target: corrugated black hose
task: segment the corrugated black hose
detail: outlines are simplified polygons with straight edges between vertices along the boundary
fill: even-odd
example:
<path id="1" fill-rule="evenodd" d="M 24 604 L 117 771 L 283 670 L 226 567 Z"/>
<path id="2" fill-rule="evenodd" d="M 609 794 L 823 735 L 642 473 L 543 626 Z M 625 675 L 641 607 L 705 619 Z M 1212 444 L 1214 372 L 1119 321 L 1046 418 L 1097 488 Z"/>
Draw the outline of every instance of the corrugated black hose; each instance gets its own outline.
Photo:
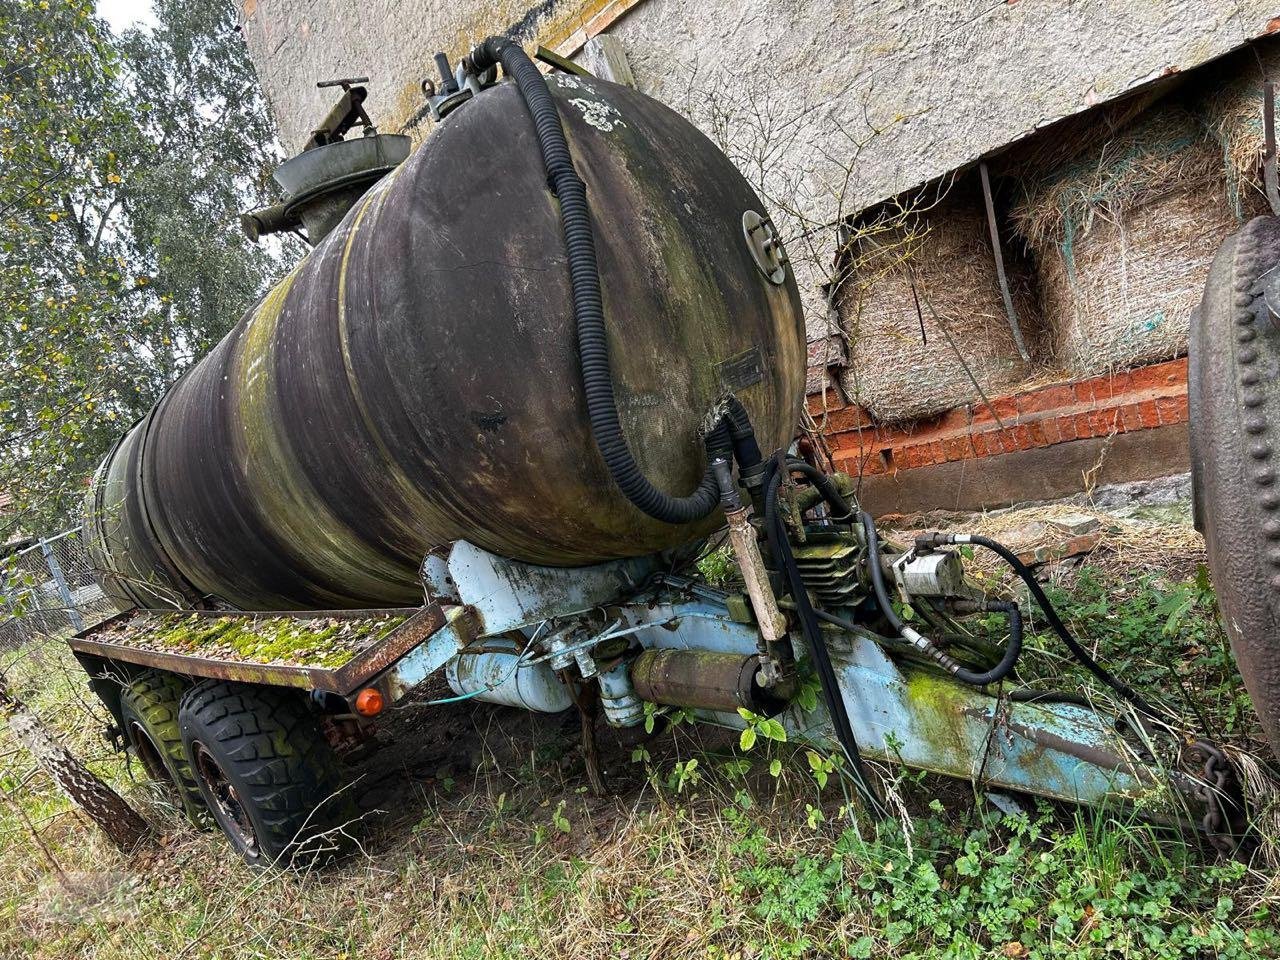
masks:
<path id="1" fill-rule="evenodd" d="M 770 463 L 765 486 L 765 528 L 771 551 L 776 561 L 781 564 L 794 600 L 804 636 L 816 668 L 826 704 L 839 742 L 851 765 L 851 776 L 855 787 L 869 809 L 878 817 L 888 817 L 882 803 L 871 788 L 867 771 L 849 719 L 843 695 L 814 610 L 793 554 L 782 516 L 777 507 L 784 472 L 776 463 Z M 848 515 L 849 507 L 830 484 L 837 501 L 830 504 L 833 510 Z M 787 468 L 801 469 L 789 463 Z"/>
<path id="2" fill-rule="evenodd" d="M 519 44 L 499 35 L 483 41 L 471 54 L 472 69 L 481 73 L 500 62 L 506 74 L 514 79 L 532 117 L 549 183 L 558 200 L 569 266 L 582 381 L 593 437 L 613 479 L 630 502 L 651 517 L 672 524 L 692 523 L 709 515 L 719 504 L 719 490 L 709 462 L 740 443 L 724 426 L 724 415 L 703 440 L 708 452 L 708 466 L 695 491 L 686 497 L 674 497 L 656 488 L 641 471 L 630 450 L 620 424 L 610 364 L 602 294 L 591 218 L 585 185 L 576 172 L 558 111 L 542 74 Z"/>

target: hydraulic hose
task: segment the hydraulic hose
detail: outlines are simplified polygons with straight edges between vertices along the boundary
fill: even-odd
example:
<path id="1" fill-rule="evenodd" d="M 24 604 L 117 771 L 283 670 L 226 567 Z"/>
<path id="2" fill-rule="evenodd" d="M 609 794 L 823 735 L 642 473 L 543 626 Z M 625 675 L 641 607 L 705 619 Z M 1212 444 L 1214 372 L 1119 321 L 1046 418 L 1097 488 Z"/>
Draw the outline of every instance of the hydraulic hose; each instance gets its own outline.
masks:
<path id="1" fill-rule="evenodd" d="M 708 466 L 696 489 L 688 496 L 674 497 L 656 488 L 641 471 L 630 450 L 620 424 L 610 363 L 605 319 L 593 229 L 585 185 L 575 170 L 559 113 L 545 79 L 524 50 L 508 38 L 495 35 L 478 45 L 471 54 L 472 69 L 481 73 L 500 62 L 505 73 L 514 79 L 531 115 L 551 188 L 558 199 L 569 267 L 581 373 L 592 435 L 613 480 L 632 504 L 649 516 L 674 525 L 694 522 L 708 516 L 718 505 L 718 486 L 709 464 L 715 455 L 746 444 L 730 431 L 738 428 L 730 410 L 730 428 L 724 428 L 724 415 L 704 439 L 708 452 Z"/>
<path id="2" fill-rule="evenodd" d="M 840 492 L 829 476 L 803 460 L 795 458 L 788 458 L 787 465 L 789 470 L 805 476 L 817 490 L 833 512 L 829 519 L 836 522 L 852 520 L 854 512 L 853 508 Z"/>
<path id="3" fill-rule="evenodd" d="M 986 609 L 1009 614 L 1011 621 L 1011 644 L 1013 652 L 1007 647 L 1001 662 L 997 667 L 985 672 L 972 671 L 962 667 L 956 676 L 965 682 L 978 686 L 985 686 L 1005 678 L 1015 664 L 1021 649 L 1024 633 L 1021 613 L 1015 604 L 1000 601 L 987 603 Z M 815 615 L 819 620 L 856 634 L 861 628 L 853 622 L 823 610 L 814 609 Z M 1009 697 L 1015 700 L 1019 699 L 1013 691 Z M 1006 660 L 1010 663 L 1008 667 L 1003 666 Z"/>
<path id="4" fill-rule="evenodd" d="M 943 669 L 963 682 L 977 686 L 984 686 L 1004 680 L 1012 671 L 1021 652 L 1023 643 L 1023 624 L 1020 610 L 1016 604 L 1002 601 L 988 601 L 988 609 L 1006 614 L 1009 622 L 1010 635 L 1000 662 L 990 670 L 980 672 L 971 670 L 950 656 L 935 643 L 902 621 L 893 608 L 879 559 L 881 550 L 878 533 L 871 515 L 863 511 L 861 520 L 867 547 L 867 563 L 877 601 L 890 626 L 919 650 L 933 658 Z"/>
<path id="5" fill-rule="evenodd" d="M 852 780 L 864 803 L 880 818 L 888 816 L 879 799 L 871 788 L 868 774 L 849 719 L 843 695 L 813 607 L 794 557 L 777 504 L 784 471 L 771 461 L 766 477 L 765 520 L 766 533 L 773 556 L 782 566 L 792 593 L 804 636 L 817 670 L 824 697 L 837 737 L 850 763 Z"/>
<path id="6" fill-rule="evenodd" d="M 740 472 L 744 479 L 758 470 L 763 470 L 763 456 L 747 411 L 737 397 L 730 395 L 725 402 L 724 416 Z"/>
<path id="7" fill-rule="evenodd" d="M 1064 623 L 1032 572 L 1011 550 L 998 542 L 984 536 L 960 534 L 936 534 L 921 539 L 917 542 L 972 544 L 996 553 L 1024 583 L 1040 608 L 1051 628 L 1078 661 L 1096 678 L 1137 709 L 1152 718 L 1160 720 L 1167 719 L 1165 714 L 1099 664 L 1076 640 Z"/>

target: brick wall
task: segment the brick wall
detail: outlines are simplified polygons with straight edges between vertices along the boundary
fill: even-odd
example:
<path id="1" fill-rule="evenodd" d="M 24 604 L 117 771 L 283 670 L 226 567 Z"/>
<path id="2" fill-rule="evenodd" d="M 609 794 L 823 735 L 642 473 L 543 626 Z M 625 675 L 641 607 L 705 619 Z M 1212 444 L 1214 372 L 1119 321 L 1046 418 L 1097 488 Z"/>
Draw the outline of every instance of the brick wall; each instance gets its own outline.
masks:
<path id="1" fill-rule="evenodd" d="M 1134 451 L 1121 479 L 1137 479 L 1186 471 L 1185 457 L 1179 458 L 1184 443 L 1162 444 L 1160 456 L 1143 454 L 1138 435 L 1149 431 L 1152 440 L 1168 432 L 1182 439 L 1188 419 L 1187 360 L 1180 359 L 1080 381 L 1040 386 L 959 408 L 935 418 L 900 428 L 876 425 L 861 407 L 846 402 L 833 387 L 808 396 L 808 409 L 825 434 L 836 466 L 852 475 L 893 482 L 898 507 L 929 506 L 930 475 L 947 475 L 941 468 L 969 465 L 971 475 L 995 469 L 994 459 L 1022 474 L 1013 484 L 975 488 L 966 505 L 989 506 L 1018 499 L 1037 499 L 1037 490 L 1051 498 L 1087 485 L 1089 477 L 1048 477 L 1039 475 L 1036 461 L 1053 471 L 1067 461 L 1066 452 L 1096 451 L 1102 461 L 1116 438 L 1130 434 L 1123 448 Z M 1046 456 L 1005 458 L 1045 450 Z M 1004 489 L 1022 490 L 1021 494 L 1005 495 Z M 920 488 L 920 497 L 912 497 L 912 488 Z"/>

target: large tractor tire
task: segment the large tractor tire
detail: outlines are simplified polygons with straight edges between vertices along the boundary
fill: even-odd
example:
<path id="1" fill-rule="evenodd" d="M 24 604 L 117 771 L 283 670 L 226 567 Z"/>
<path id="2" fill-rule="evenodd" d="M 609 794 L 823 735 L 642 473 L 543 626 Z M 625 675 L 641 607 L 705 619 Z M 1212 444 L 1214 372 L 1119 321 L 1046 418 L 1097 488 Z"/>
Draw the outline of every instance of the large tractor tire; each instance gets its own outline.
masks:
<path id="1" fill-rule="evenodd" d="M 163 786 L 181 805 L 188 818 L 197 826 L 205 826 L 209 823 L 207 812 L 184 752 L 178 721 L 179 706 L 187 685 L 181 677 L 164 671 L 150 670 L 137 676 L 122 688 L 120 704 L 127 743 L 142 765 L 150 779 Z"/>
<path id="2" fill-rule="evenodd" d="M 1273 750 L 1280 751 L 1280 218 L 1257 217 L 1224 242 L 1213 263 L 1202 302 L 1192 320 L 1189 377 L 1192 472 L 1196 525 L 1206 539 L 1210 568 L 1233 653 Z"/>
<path id="3" fill-rule="evenodd" d="M 182 702 L 179 719 L 185 753 L 199 789 L 216 822 L 240 855 L 253 867 L 310 865 L 331 858 L 345 847 L 345 831 L 355 814 L 349 791 L 343 792 L 339 763 L 303 697 L 298 692 L 219 681 L 206 681 L 192 688 Z"/>

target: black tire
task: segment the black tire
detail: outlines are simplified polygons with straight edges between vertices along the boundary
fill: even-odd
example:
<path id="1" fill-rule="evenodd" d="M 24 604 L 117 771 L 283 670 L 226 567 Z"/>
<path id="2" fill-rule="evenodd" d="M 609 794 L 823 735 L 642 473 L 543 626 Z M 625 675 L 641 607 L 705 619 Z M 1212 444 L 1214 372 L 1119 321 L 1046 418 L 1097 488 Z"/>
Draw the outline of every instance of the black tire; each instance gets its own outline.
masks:
<path id="1" fill-rule="evenodd" d="M 122 688 L 120 704 L 127 742 L 149 777 L 166 788 L 181 805 L 188 818 L 197 826 L 209 826 L 208 811 L 202 798 L 186 756 L 179 728 L 179 704 L 188 686 L 181 677 L 164 671 L 150 670 L 139 675 Z"/>
<path id="2" fill-rule="evenodd" d="M 355 814 L 349 791 L 343 792 L 339 763 L 302 696 L 292 691 L 220 681 L 205 681 L 192 688 L 183 699 L 178 719 L 186 755 L 201 794 L 215 820 L 238 853 L 252 866 L 299 866 L 329 859 L 344 847 L 336 828 L 347 826 Z"/>

